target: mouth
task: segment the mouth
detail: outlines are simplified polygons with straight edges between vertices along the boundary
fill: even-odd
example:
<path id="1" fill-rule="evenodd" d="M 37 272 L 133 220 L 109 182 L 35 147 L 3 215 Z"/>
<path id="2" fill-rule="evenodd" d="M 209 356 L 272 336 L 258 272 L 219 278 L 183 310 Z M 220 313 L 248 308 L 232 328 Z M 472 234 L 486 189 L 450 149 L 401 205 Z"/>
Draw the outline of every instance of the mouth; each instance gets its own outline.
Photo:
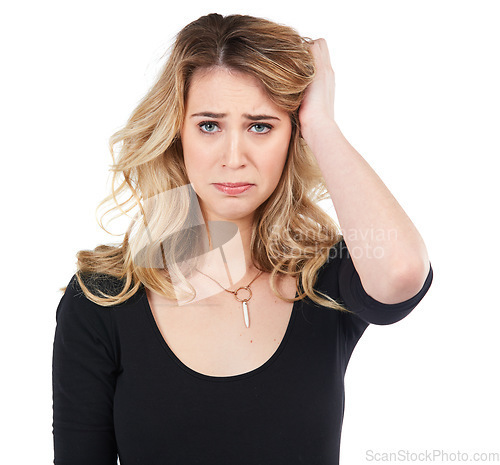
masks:
<path id="1" fill-rule="evenodd" d="M 240 194 L 250 189 L 255 184 L 246 183 L 214 183 L 215 188 L 222 192 L 226 194 L 233 195 Z"/>
<path id="2" fill-rule="evenodd" d="M 244 186 L 253 185 L 252 183 L 244 182 L 232 183 L 228 182 L 224 182 L 222 183 L 213 183 L 215 184 L 230 187 L 239 187 Z"/>

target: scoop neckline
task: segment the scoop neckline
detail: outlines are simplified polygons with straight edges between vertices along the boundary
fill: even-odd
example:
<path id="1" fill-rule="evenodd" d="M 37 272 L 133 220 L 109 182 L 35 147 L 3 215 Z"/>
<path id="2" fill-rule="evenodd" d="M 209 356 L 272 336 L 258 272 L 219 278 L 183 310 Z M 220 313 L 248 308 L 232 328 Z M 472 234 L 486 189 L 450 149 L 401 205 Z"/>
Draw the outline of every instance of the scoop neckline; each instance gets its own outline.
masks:
<path id="1" fill-rule="evenodd" d="M 204 374 L 196 371 L 189 367 L 180 360 L 170 347 L 164 338 L 157 324 L 147 297 L 146 289 L 144 287 L 142 291 L 143 294 L 141 299 L 143 303 L 143 308 L 152 326 L 153 331 L 163 348 L 174 362 L 183 370 L 189 374 L 197 378 L 209 381 L 218 382 L 228 382 L 242 380 L 257 375 L 265 370 L 275 362 L 283 352 L 289 339 L 296 319 L 297 307 L 302 300 L 298 300 L 293 303 L 291 314 L 283 337 L 278 347 L 268 360 L 258 367 L 248 372 L 227 376 L 213 376 Z M 296 289 L 295 298 L 299 297 Z"/>

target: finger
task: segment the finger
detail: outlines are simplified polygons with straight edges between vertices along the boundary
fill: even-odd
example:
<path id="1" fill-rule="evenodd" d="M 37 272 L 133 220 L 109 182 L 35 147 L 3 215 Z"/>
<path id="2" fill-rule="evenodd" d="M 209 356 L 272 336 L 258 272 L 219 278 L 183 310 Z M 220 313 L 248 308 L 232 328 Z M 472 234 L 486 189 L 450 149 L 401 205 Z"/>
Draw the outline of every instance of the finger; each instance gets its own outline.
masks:
<path id="1" fill-rule="evenodd" d="M 326 40 L 322 38 L 318 40 L 319 53 L 321 61 L 324 63 L 325 67 L 330 68 L 332 67 L 330 54 Z"/>
<path id="2" fill-rule="evenodd" d="M 331 69 L 333 72 L 330 55 L 327 45 L 326 40 L 322 38 L 315 40 L 311 48 L 312 53 L 314 58 L 315 64 L 318 70 L 326 70 Z"/>

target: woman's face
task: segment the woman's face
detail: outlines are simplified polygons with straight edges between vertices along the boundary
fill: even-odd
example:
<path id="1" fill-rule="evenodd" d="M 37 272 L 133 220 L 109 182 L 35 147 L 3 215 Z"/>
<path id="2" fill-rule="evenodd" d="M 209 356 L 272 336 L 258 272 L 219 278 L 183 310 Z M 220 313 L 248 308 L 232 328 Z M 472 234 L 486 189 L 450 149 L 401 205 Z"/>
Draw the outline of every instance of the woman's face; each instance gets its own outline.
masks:
<path id="1" fill-rule="evenodd" d="M 222 68 L 209 71 L 197 70 L 193 75 L 187 99 L 186 114 L 181 131 L 181 138 L 185 164 L 190 183 L 198 196 L 201 208 L 209 221 L 224 220 L 233 221 L 243 226 L 251 223 L 254 211 L 273 193 L 281 176 L 286 160 L 291 133 L 291 121 L 287 112 L 280 109 L 269 99 L 256 79 L 251 76 Z M 217 187 L 217 183 L 248 183 L 252 186 L 243 192 Z"/>

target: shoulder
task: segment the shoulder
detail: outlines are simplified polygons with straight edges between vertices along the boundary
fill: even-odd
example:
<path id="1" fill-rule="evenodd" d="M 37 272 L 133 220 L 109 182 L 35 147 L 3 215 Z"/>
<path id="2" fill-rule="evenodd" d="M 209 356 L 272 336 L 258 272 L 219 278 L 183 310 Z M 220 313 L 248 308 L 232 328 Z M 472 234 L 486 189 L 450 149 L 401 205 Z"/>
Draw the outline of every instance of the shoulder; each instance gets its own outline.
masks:
<path id="1" fill-rule="evenodd" d="M 115 319 L 114 308 L 101 306 L 88 299 L 79 284 L 76 274 L 70 278 L 65 291 L 60 300 L 56 310 L 56 323 L 54 345 L 54 350 L 58 364 L 78 359 L 79 363 L 86 358 L 93 363 L 101 356 L 109 360 L 113 367 L 117 363 L 119 351 L 119 339 Z"/>
<path id="2" fill-rule="evenodd" d="M 343 305 L 354 314 L 366 322 L 381 325 L 392 324 L 406 317 L 418 304 L 424 297 L 431 285 L 433 278 L 432 266 L 430 266 L 427 278 L 421 290 L 413 297 L 403 302 L 388 304 L 377 301 L 368 294 L 363 287 L 357 271 L 344 239 L 342 239 L 331 247 L 327 259 L 320 269 L 320 275 L 318 281 L 329 292 L 331 297 L 339 298 Z M 353 315 L 345 314 L 348 318 Z"/>
<path id="3" fill-rule="evenodd" d="M 94 328 L 103 330 L 112 326 L 113 312 L 116 306 L 106 306 L 100 305 L 88 298 L 81 287 L 76 272 L 70 279 L 60 300 L 56 312 L 56 320 L 58 324 L 68 325 L 74 328 L 78 327 L 89 326 Z M 123 281 L 113 276 L 100 274 L 83 274 L 80 278 L 85 286 L 95 295 L 100 296 L 104 293 L 110 295 L 114 295 L 120 292 L 124 285 Z"/>
<path id="4" fill-rule="evenodd" d="M 119 294 L 122 290 L 125 284 L 125 280 L 108 274 L 100 273 L 80 273 L 72 276 L 70 283 L 76 295 L 80 296 L 85 294 L 80 285 L 80 281 L 82 281 L 84 286 L 93 294 L 97 296 L 109 295 L 113 296 Z"/>
<path id="5" fill-rule="evenodd" d="M 342 262 L 350 259 L 349 252 L 343 238 L 341 238 L 338 242 L 330 247 L 326 260 L 318 270 L 318 281 L 336 279 L 338 276 Z"/>

